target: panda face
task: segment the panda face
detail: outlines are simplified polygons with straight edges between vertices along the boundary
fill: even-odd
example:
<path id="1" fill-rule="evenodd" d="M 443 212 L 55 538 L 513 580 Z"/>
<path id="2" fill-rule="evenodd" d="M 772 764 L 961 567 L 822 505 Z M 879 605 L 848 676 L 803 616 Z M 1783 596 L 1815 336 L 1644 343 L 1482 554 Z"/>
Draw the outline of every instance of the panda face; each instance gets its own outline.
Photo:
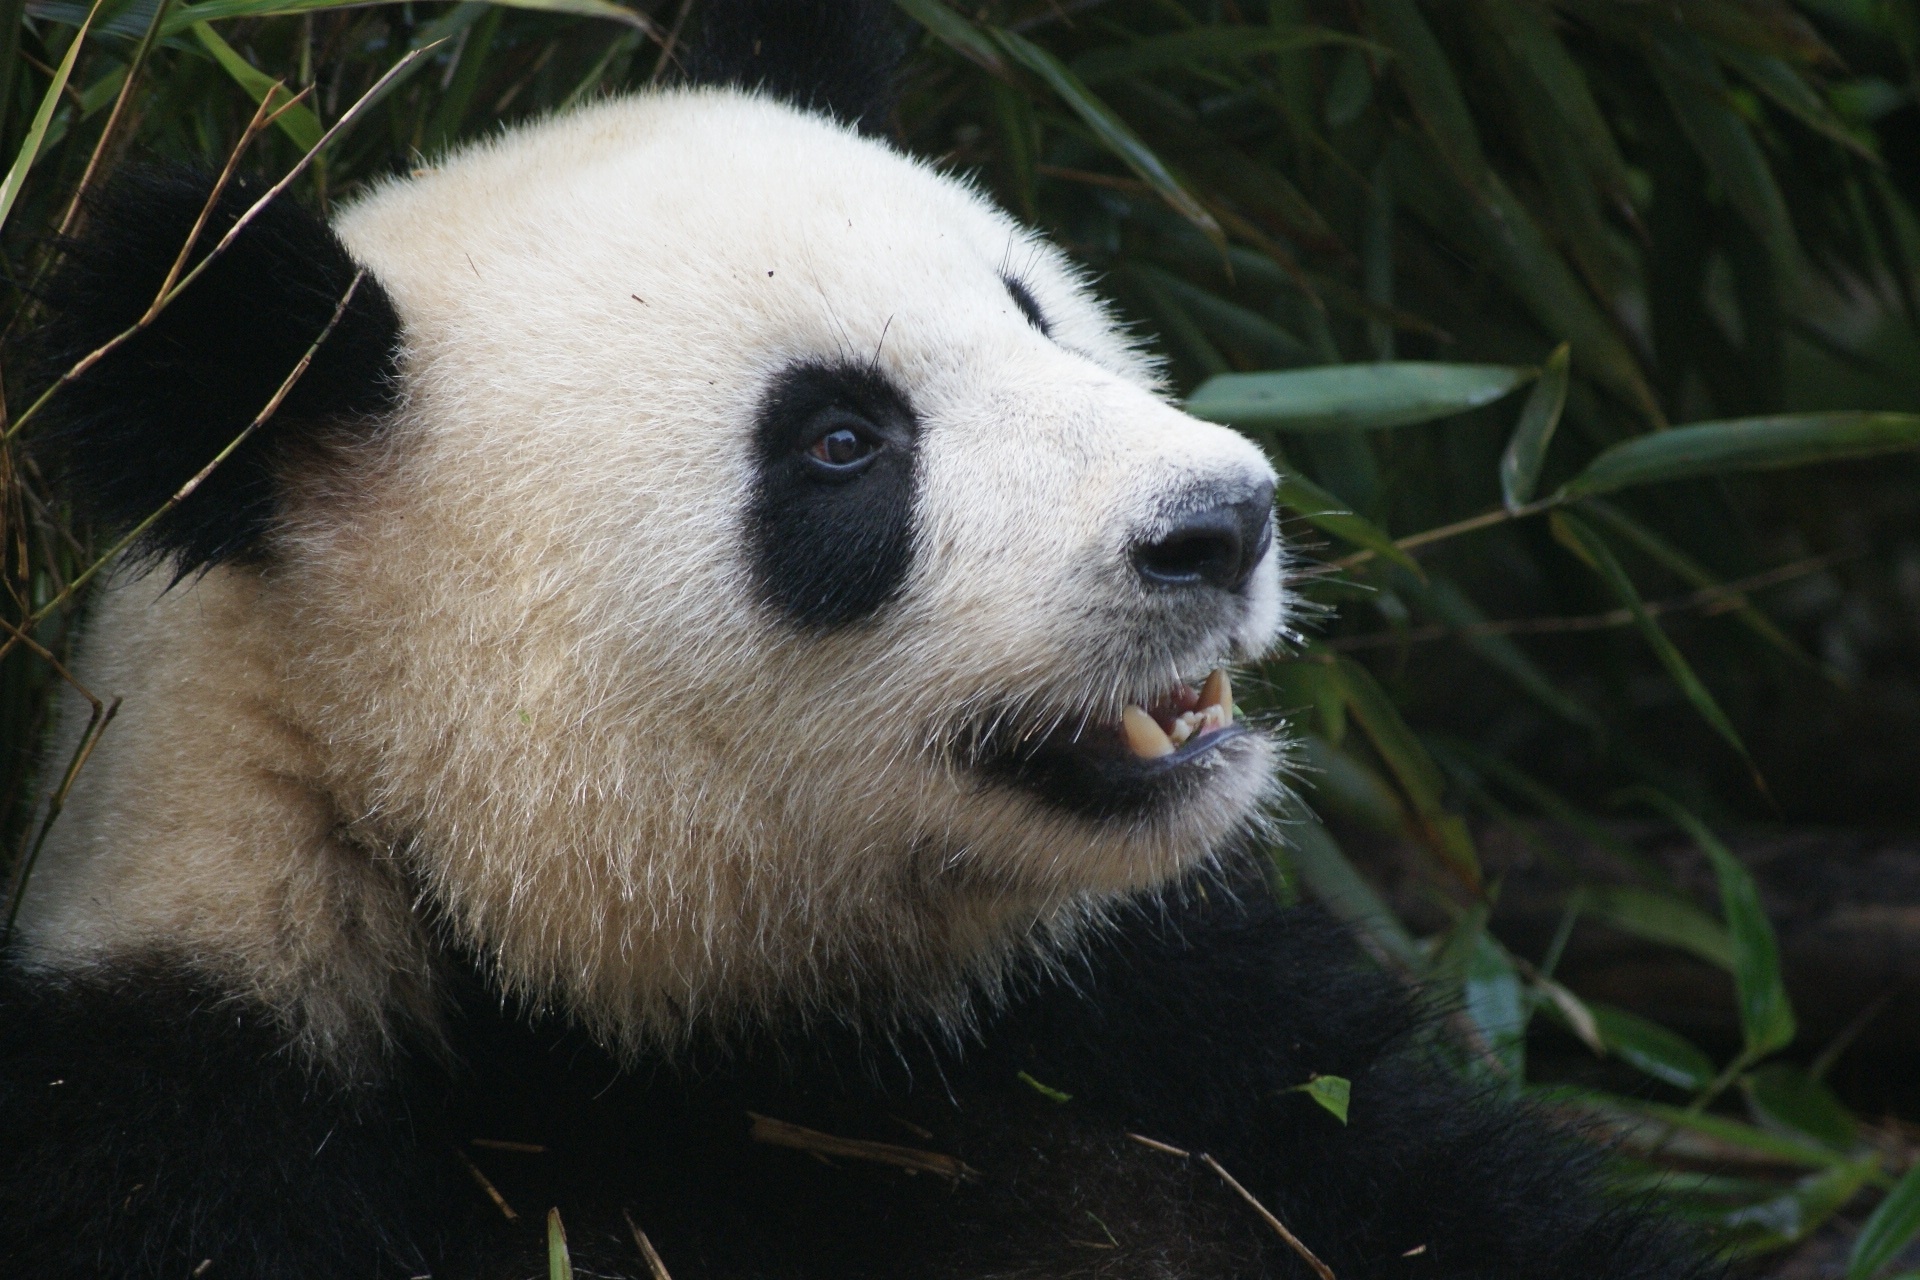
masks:
<path id="1" fill-rule="evenodd" d="M 341 217 L 338 232 L 394 299 L 405 338 L 397 419 L 374 446 L 292 480 L 266 589 L 284 618 L 286 716 L 327 744 L 324 786 L 361 839 L 400 850 L 454 927 L 513 989 L 566 1004 L 618 1040 L 674 1035 L 695 1021 L 872 1007 L 944 1014 L 1021 950 L 1064 944 L 1120 895 L 1167 882 L 1255 823 L 1274 785 L 1271 743 L 1232 719 L 1219 667 L 1263 653 L 1282 624 L 1268 463 L 1249 442 L 1167 405 L 1146 362 L 1065 261 L 959 183 L 819 118 L 730 91 L 684 91 L 603 105 L 499 139 L 374 193 Z"/>

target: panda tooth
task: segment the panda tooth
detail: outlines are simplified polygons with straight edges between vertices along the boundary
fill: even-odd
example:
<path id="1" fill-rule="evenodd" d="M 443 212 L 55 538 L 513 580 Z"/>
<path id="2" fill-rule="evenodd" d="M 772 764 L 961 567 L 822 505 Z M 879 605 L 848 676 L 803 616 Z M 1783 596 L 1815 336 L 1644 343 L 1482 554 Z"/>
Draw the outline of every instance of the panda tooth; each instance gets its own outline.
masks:
<path id="1" fill-rule="evenodd" d="M 1224 669 L 1215 669 L 1208 676 L 1202 688 L 1197 707 L 1202 709 L 1217 707 L 1224 709 L 1230 718 L 1233 705 L 1233 693 L 1228 675 Z"/>
<path id="2" fill-rule="evenodd" d="M 1136 705 L 1127 705 L 1122 714 L 1122 727 L 1129 748 L 1136 756 L 1146 759 L 1158 758 L 1172 753 L 1175 748 L 1170 738 L 1148 712 Z"/>

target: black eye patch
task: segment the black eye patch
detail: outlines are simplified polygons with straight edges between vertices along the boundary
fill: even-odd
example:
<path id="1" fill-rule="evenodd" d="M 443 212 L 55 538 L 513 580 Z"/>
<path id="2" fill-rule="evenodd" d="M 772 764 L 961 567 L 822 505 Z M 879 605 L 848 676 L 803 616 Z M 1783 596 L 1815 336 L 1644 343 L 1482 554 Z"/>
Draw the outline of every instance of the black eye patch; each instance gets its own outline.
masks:
<path id="1" fill-rule="evenodd" d="M 801 362 L 784 369 L 770 384 L 756 418 L 754 443 L 756 475 L 747 518 L 755 583 L 766 602 L 808 628 L 831 629 L 867 620 L 899 594 L 914 560 L 918 423 L 905 397 L 878 370 L 859 364 Z"/>
<path id="2" fill-rule="evenodd" d="M 1052 338 L 1052 326 L 1043 313 L 1032 293 L 1022 281 L 1010 275 L 1004 275 L 1002 279 L 1009 295 L 1017 308 L 1028 322 L 1045 337 Z"/>

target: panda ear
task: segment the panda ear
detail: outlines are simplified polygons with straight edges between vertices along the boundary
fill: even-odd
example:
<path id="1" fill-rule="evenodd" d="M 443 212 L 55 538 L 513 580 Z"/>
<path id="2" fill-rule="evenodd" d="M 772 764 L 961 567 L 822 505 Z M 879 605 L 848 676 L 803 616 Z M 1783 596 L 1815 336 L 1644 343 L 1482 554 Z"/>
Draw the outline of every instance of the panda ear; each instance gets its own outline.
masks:
<path id="1" fill-rule="evenodd" d="M 871 134 L 883 133 L 893 101 L 895 76 L 906 49 L 905 35 L 892 0 L 707 0 L 697 34 L 682 62 L 689 83 L 758 90 L 806 110 L 822 112 Z"/>
<path id="2" fill-rule="evenodd" d="M 268 205 L 153 322 L 54 395 L 28 432 L 36 456 L 45 458 L 79 513 L 112 528 L 127 528 L 156 511 L 248 428 L 332 319 L 360 269 L 328 226 L 282 195 Z M 386 293 L 372 276 L 363 276 L 338 321 L 273 416 L 144 535 L 135 553 L 149 563 L 171 558 L 181 576 L 227 561 L 258 556 L 278 506 L 278 481 L 291 454 L 372 432 L 396 402 L 400 324 Z M 139 320 L 154 300 L 213 191 L 213 178 L 194 171 L 133 169 L 89 202 L 85 226 L 41 295 L 47 314 L 38 334 L 34 364 L 48 383 Z M 201 262 L 265 188 L 236 178 L 213 209 L 186 267 Z"/>

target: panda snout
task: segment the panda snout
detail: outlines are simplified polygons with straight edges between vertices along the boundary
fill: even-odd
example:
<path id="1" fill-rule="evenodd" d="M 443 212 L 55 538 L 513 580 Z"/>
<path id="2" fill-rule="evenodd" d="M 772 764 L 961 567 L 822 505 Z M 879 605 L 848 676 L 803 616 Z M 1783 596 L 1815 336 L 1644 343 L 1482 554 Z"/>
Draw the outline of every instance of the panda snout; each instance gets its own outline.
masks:
<path id="1" fill-rule="evenodd" d="M 1185 501 L 1152 534 L 1134 546 L 1131 557 L 1136 573 L 1148 587 L 1163 590 L 1208 589 L 1238 594 L 1245 590 L 1254 573 L 1269 552 L 1273 539 L 1273 481 L 1263 480 L 1225 496 L 1216 491 Z"/>

